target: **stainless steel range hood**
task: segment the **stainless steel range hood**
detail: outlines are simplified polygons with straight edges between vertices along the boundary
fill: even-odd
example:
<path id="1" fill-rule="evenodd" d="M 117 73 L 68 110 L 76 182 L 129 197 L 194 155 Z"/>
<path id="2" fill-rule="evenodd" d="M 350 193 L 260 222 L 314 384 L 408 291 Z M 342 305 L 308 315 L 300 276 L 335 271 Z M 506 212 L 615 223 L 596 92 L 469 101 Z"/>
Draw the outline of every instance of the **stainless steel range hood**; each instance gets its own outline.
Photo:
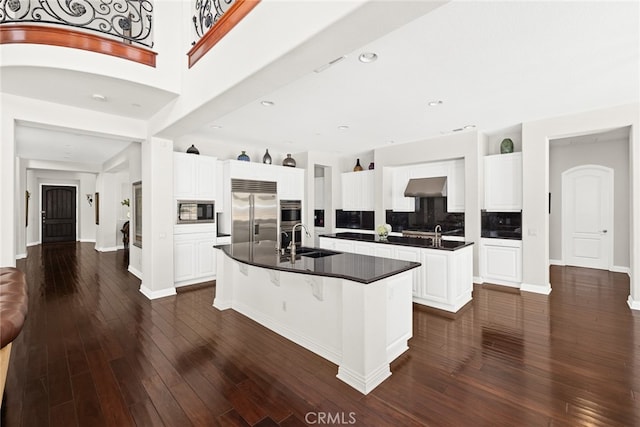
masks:
<path id="1" fill-rule="evenodd" d="M 410 179 L 405 190 L 404 195 L 406 197 L 440 197 L 446 195 L 446 187 L 447 177 L 431 177 L 429 178 L 424 178 Z"/>

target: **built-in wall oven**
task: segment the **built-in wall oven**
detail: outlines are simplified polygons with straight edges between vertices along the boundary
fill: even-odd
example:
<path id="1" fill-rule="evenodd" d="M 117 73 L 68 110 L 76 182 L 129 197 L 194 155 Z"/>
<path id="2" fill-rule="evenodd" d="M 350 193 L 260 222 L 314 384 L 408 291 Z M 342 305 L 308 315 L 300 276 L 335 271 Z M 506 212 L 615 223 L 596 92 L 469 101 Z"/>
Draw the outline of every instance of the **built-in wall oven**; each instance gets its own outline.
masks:
<path id="1" fill-rule="evenodd" d="M 280 200 L 280 234 L 281 248 L 287 248 L 292 238 L 292 229 L 295 224 L 302 222 L 301 201 L 299 200 Z M 302 230 L 301 232 L 301 227 L 296 230 L 295 237 L 296 247 L 301 246 Z"/>

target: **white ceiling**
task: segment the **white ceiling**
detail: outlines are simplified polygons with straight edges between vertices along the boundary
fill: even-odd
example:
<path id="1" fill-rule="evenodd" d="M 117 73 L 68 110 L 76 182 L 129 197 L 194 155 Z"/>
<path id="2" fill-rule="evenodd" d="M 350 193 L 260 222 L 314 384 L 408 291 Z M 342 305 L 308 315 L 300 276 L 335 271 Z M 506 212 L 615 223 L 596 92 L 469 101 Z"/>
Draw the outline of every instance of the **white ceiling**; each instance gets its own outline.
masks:
<path id="1" fill-rule="evenodd" d="M 345 59 L 319 73 L 313 72 L 202 127 L 192 129 L 185 135 L 213 141 L 239 142 L 245 146 L 286 147 L 289 152 L 316 150 L 343 152 L 361 152 L 392 143 L 404 143 L 450 133 L 467 125 L 474 125 L 476 130 L 494 134 L 522 122 L 640 101 L 640 30 L 638 2 L 483 2 L 453 1 L 403 27 L 352 52 L 344 52 Z M 29 76 L 37 85 L 26 87 L 19 84 L 21 74 L 35 70 L 2 70 L 2 91 L 90 109 L 148 119 L 175 95 L 119 80 L 57 70 L 47 85 L 41 76 Z M 19 131 L 18 152 L 44 156 L 54 145 L 43 130 Z M 85 139 L 82 145 L 88 152 L 78 152 L 85 162 L 99 157 L 96 148 L 110 142 Z M 95 102 L 88 95 L 100 90 L 119 95 L 119 105 Z M 364 51 L 377 53 L 377 62 L 365 64 L 358 61 L 358 55 Z M 263 100 L 275 102 L 270 108 L 260 104 Z M 428 102 L 442 100 L 439 106 L 429 107 Z"/>
<path id="2" fill-rule="evenodd" d="M 639 101 L 640 49 L 638 2 L 471 2 L 453 1 L 354 52 L 345 52 L 346 58 L 320 73 L 312 73 L 219 119 L 198 130 L 197 134 L 209 139 L 237 141 L 258 146 L 294 146 L 300 151 L 314 149 L 344 152 L 359 152 L 392 143 L 410 142 L 449 133 L 470 125 L 481 131 L 491 132 L 527 121 Z M 376 62 L 366 64 L 358 61 L 361 52 L 375 52 L 379 58 Z M 442 100 L 441 106 L 429 107 L 428 102 Z M 270 108 L 260 104 L 263 100 L 275 102 Z M 338 126 L 349 126 L 348 130 L 340 130 Z"/>
<path id="3" fill-rule="evenodd" d="M 37 127 L 30 124 L 18 123 L 15 130 L 15 137 L 18 142 L 16 149 L 16 155 L 21 158 L 39 160 L 86 164 L 100 166 L 107 160 L 124 150 L 133 141 L 121 140 L 71 131 L 64 129 L 57 129 L 42 127 Z"/>

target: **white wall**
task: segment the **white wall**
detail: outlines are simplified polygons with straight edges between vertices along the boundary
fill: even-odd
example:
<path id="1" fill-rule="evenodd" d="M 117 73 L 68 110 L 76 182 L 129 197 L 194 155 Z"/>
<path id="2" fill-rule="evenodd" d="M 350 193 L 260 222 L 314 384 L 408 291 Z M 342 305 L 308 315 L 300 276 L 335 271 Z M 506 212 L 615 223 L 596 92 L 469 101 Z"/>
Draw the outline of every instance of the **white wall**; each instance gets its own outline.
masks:
<path id="1" fill-rule="evenodd" d="M 521 289 L 545 293 L 552 291 L 549 279 L 549 226 L 548 203 L 549 181 L 549 139 L 596 133 L 606 130 L 631 126 L 630 145 L 629 153 L 631 184 L 629 197 L 631 205 L 631 237 L 630 246 L 631 292 L 629 304 L 635 308 L 640 309 L 640 277 L 637 273 L 640 269 L 640 191 L 640 105 L 636 103 L 622 106 L 523 123 L 522 132 L 523 172 L 523 284 Z"/>
<path id="2" fill-rule="evenodd" d="M 630 233 L 629 172 L 629 146 L 628 139 L 616 141 L 562 145 L 555 144 L 551 140 L 549 159 L 549 167 L 551 202 L 551 213 L 549 217 L 550 243 L 550 259 L 562 261 L 562 199 L 561 195 L 562 181 L 561 176 L 562 172 L 580 165 L 600 165 L 614 169 L 614 233 L 613 237 L 614 253 L 614 265 L 618 271 L 629 268 Z"/>
<path id="3" fill-rule="evenodd" d="M 172 207 L 174 202 L 173 197 L 173 191 L 166 191 L 173 188 L 173 143 L 169 140 L 157 138 L 152 138 L 143 142 L 141 147 L 142 161 L 142 266 L 143 277 L 140 291 L 150 299 L 158 298 L 175 294 L 174 277 L 173 240 L 174 214 Z"/>

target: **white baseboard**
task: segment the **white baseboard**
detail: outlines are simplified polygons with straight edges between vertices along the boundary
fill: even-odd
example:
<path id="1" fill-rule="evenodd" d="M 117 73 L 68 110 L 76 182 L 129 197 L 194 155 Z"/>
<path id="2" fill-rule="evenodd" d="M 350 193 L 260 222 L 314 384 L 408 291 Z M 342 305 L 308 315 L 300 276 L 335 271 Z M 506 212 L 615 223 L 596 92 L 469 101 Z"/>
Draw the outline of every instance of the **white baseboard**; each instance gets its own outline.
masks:
<path id="1" fill-rule="evenodd" d="M 164 289 L 156 291 L 152 291 L 143 284 L 141 284 L 140 288 L 140 292 L 148 298 L 148 299 L 152 300 L 170 296 L 176 295 L 176 291 L 174 287 Z"/>
<path id="2" fill-rule="evenodd" d="M 216 279 L 216 275 L 209 275 L 211 276 L 206 276 L 188 280 L 180 282 L 174 282 L 174 286 L 177 288 L 178 287 L 188 286 L 190 285 L 197 284 L 214 280 Z"/>
<path id="3" fill-rule="evenodd" d="M 21 259 L 23 259 L 27 257 L 27 254 L 26 253 L 22 253 L 20 254 L 16 254 L 16 260 Z"/>
<path id="4" fill-rule="evenodd" d="M 111 252 L 119 250 L 117 249 L 119 248 L 115 246 L 113 247 L 96 247 L 95 250 L 101 252 Z"/>
<path id="5" fill-rule="evenodd" d="M 478 284 L 482 284 L 484 283 L 484 279 L 482 277 L 478 276 L 474 276 L 473 279 L 473 283 Z"/>
<path id="6" fill-rule="evenodd" d="M 86 243 L 94 243 L 97 241 L 94 239 L 79 239 L 79 242 Z"/>
<path id="7" fill-rule="evenodd" d="M 610 271 L 614 272 L 625 273 L 630 276 L 630 269 L 629 267 L 619 266 L 612 266 L 610 270 Z"/>
<path id="8" fill-rule="evenodd" d="M 549 259 L 549 263 L 550 265 L 565 266 L 565 264 L 563 260 L 561 260 Z"/>
<path id="9" fill-rule="evenodd" d="M 522 283 L 520 286 L 520 290 L 523 291 L 541 294 L 545 295 L 549 295 L 551 292 L 551 287 L 550 283 L 545 286 L 546 285 L 538 285 Z"/>
<path id="10" fill-rule="evenodd" d="M 128 267 L 128 271 L 139 279 L 141 280 L 143 279 L 143 275 L 141 271 L 138 270 L 130 265 Z"/>
<path id="11" fill-rule="evenodd" d="M 27 247 L 39 245 L 42 243 L 39 241 L 34 241 L 36 242 L 31 242 L 27 243 Z"/>
<path id="12" fill-rule="evenodd" d="M 636 300 L 633 299 L 631 295 L 630 294 L 627 301 L 629 306 L 632 310 L 640 310 L 640 301 Z"/>

